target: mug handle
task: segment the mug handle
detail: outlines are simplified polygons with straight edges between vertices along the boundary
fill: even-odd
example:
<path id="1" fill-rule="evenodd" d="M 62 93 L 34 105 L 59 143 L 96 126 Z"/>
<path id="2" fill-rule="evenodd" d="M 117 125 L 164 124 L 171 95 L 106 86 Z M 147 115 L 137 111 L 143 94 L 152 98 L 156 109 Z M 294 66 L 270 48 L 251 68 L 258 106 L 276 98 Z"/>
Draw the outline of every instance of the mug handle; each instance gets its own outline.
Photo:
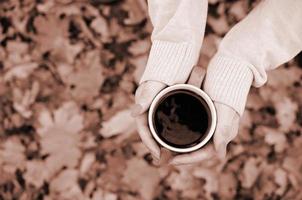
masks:
<path id="1" fill-rule="evenodd" d="M 201 88 L 204 78 L 205 78 L 206 70 L 200 66 L 195 65 L 192 70 L 189 78 L 187 82 L 189 84 L 195 86 L 199 88 Z"/>

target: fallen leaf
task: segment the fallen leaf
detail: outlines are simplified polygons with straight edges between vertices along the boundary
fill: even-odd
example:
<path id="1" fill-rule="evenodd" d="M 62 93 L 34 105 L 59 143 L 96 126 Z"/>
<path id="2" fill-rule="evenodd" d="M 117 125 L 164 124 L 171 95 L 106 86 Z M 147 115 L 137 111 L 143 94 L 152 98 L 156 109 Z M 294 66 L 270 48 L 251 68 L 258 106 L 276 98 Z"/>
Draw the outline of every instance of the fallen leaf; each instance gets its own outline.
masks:
<path id="1" fill-rule="evenodd" d="M 81 102 L 91 102 L 91 100 L 99 94 L 99 89 L 102 84 L 104 81 L 104 77 L 102 73 L 102 67 L 100 64 L 100 59 L 97 51 L 93 51 L 89 53 L 88 53 L 83 61 L 79 64 L 80 66 L 75 70 L 72 73 L 68 74 L 65 80 L 66 83 L 69 87 L 69 89 L 74 98 Z M 62 76 L 64 77 L 63 73 Z"/>
<path id="2" fill-rule="evenodd" d="M 26 169 L 27 169 L 24 175 L 24 177 L 27 183 L 30 184 L 31 184 L 38 188 L 42 186 L 44 182 L 48 180 L 49 176 L 49 174 L 48 170 L 46 170 L 45 162 L 36 160 L 31 160 L 33 161 L 27 161 L 26 164 Z"/>
<path id="3" fill-rule="evenodd" d="M 63 171 L 58 175 L 58 176 L 51 181 L 50 186 L 50 191 L 54 193 L 58 193 L 61 200 L 62 199 L 70 199 L 81 200 L 83 199 L 83 195 L 79 187 L 77 182 L 78 178 L 78 171 L 74 169 L 68 169 Z"/>
<path id="4" fill-rule="evenodd" d="M 279 196 L 283 195 L 286 190 L 288 183 L 287 175 L 286 171 L 281 168 L 279 168 L 275 170 L 274 175 L 275 182 L 277 183 L 279 187 L 276 192 L 276 194 L 281 195 Z"/>
<path id="5" fill-rule="evenodd" d="M 265 134 L 265 142 L 269 144 L 270 145 L 274 145 L 274 150 L 279 153 L 283 152 L 285 149 L 287 145 L 287 142 L 286 137 L 284 133 L 280 132 L 277 130 L 268 128 L 264 128 Z"/>
<path id="6" fill-rule="evenodd" d="M 134 132 L 136 129 L 135 121 L 133 117 L 130 114 L 130 110 L 128 109 L 120 111 L 119 112 L 107 121 L 104 121 L 102 125 L 103 126 L 100 130 L 99 132 L 103 137 L 107 138 L 120 134 L 128 134 Z M 118 127 L 117 125 L 118 123 Z"/>
<path id="7" fill-rule="evenodd" d="M 101 40 L 104 42 L 108 42 L 110 38 L 110 33 L 108 29 L 108 25 L 106 21 L 103 17 L 98 17 L 96 18 L 91 22 L 90 27 L 97 33 L 101 35 Z"/>
<path id="8" fill-rule="evenodd" d="M 104 191 L 100 189 L 96 190 L 93 194 L 92 200 L 117 200 L 118 198 L 118 196 L 116 194 Z"/>
<path id="9" fill-rule="evenodd" d="M 152 200 L 154 197 L 154 195 L 160 181 L 160 179 L 159 174 L 157 169 L 150 166 L 144 161 L 141 159 L 137 158 L 133 158 L 133 159 L 127 161 L 127 167 L 125 171 L 124 172 L 124 176 L 122 180 L 126 185 L 127 183 L 129 187 L 134 191 L 138 191 L 143 199 L 146 200 Z"/>
<path id="10" fill-rule="evenodd" d="M 149 40 L 139 40 L 130 44 L 132 45 L 129 47 L 129 51 L 133 56 L 137 57 L 145 55 L 147 55 L 148 51 L 150 50 L 151 44 Z"/>
<path id="11" fill-rule="evenodd" d="M 25 167 L 25 163 L 26 159 L 24 154 L 25 150 L 25 148 L 18 137 L 11 137 L 0 143 L 0 165 L 6 172 L 15 173 L 16 169 L 22 169 Z"/>
<path id="12" fill-rule="evenodd" d="M 15 110 L 21 114 L 24 118 L 28 118 L 32 116 L 32 111 L 30 106 L 34 103 L 39 92 L 40 87 L 38 82 L 36 81 L 34 81 L 30 89 L 25 91 L 24 93 L 18 88 L 14 88 L 13 91 L 14 104 L 13 105 Z"/>
<path id="13" fill-rule="evenodd" d="M 296 113 L 298 109 L 297 102 L 292 101 L 291 99 L 287 97 L 283 97 L 282 99 L 277 102 L 276 103 L 275 105 L 277 112 L 276 116 L 278 121 L 280 125 L 280 130 L 285 131 L 289 131 L 295 122 L 296 118 Z"/>
<path id="14" fill-rule="evenodd" d="M 81 174 L 85 174 L 87 171 L 88 173 L 88 171 L 91 166 L 95 161 L 95 154 L 93 153 L 89 153 L 85 154 L 82 160 L 80 168 L 80 172 Z"/>
<path id="15" fill-rule="evenodd" d="M 232 172 L 226 172 L 228 173 L 223 173 L 219 175 L 218 180 L 219 178 L 219 188 L 218 193 L 219 191 L 219 197 L 222 199 L 234 199 L 236 194 L 237 185 L 237 181 L 236 178 Z"/>
<path id="16" fill-rule="evenodd" d="M 54 111 L 54 118 L 52 119 L 50 112 L 45 110 L 40 113 L 39 120 L 41 127 L 37 129 L 38 132 L 41 137 L 41 150 L 42 154 L 47 155 L 46 162 L 47 169 L 49 170 L 52 175 L 63 167 L 75 167 L 78 163 L 81 153 L 78 145 L 79 141 L 79 133 L 83 127 L 83 119 L 78 109 L 76 104 L 73 102 L 66 102 L 58 109 Z"/>
<path id="17" fill-rule="evenodd" d="M 219 182 L 219 178 L 217 173 L 215 170 L 207 168 L 200 167 L 196 169 L 195 169 L 193 173 L 194 177 L 203 179 L 205 180 L 205 184 L 204 188 L 206 192 L 206 196 L 209 198 L 210 198 L 212 193 L 214 193 L 218 192 Z"/>
<path id="18" fill-rule="evenodd" d="M 239 21 L 245 17 L 248 12 L 247 2 L 243 1 L 238 1 L 233 4 L 232 4 L 230 9 L 229 10 L 229 14 L 235 17 L 236 20 Z"/>
<path id="19" fill-rule="evenodd" d="M 241 183 L 244 188 L 251 188 L 254 184 L 257 179 L 259 174 L 260 174 L 261 169 L 259 168 L 257 160 L 254 158 L 250 158 L 246 161 L 245 161 L 242 172 L 242 176 L 240 177 Z"/>
<path id="20" fill-rule="evenodd" d="M 5 73 L 4 78 L 5 81 L 9 81 L 14 78 L 22 79 L 26 79 L 38 66 L 38 64 L 34 62 L 29 62 L 31 63 L 23 63 L 15 66 L 10 69 L 10 70 Z"/>

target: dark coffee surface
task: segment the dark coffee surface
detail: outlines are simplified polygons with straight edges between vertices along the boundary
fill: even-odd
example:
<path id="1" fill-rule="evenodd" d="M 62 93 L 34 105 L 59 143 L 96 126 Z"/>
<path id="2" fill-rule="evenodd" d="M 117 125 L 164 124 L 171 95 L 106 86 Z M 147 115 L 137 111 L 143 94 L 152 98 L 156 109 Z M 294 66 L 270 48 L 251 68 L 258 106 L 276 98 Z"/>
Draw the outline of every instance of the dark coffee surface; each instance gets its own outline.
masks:
<path id="1" fill-rule="evenodd" d="M 183 90 L 178 90 L 170 93 L 165 96 L 159 103 L 154 113 L 154 126 L 156 131 L 161 139 L 168 144 L 175 147 L 180 147 L 184 148 L 188 147 L 193 146 L 201 141 L 204 137 L 206 133 L 209 126 L 209 109 L 203 99 L 194 93 L 189 91 Z"/>

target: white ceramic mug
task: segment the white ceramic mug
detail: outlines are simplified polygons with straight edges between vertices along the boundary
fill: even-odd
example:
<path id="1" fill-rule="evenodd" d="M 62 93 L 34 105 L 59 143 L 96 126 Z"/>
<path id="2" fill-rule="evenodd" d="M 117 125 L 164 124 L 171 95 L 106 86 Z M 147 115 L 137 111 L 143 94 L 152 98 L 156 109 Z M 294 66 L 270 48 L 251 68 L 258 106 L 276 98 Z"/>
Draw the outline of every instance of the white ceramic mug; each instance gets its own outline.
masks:
<path id="1" fill-rule="evenodd" d="M 148 122 L 150 130 L 154 139 L 163 147 L 174 152 L 181 153 L 185 153 L 194 151 L 202 147 L 209 142 L 214 133 L 216 127 L 217 119 L 216 114 L 216 110 L 213 102 L 209 96 L 201 89 L 202 82 L 205 76 L 205 70 L 200 67 L 195 66 L 192 71 L 189 79 L 187 84 L 178 84 L 168 87 L 164 89 L 156 96 L 151 104 L 148 115 Z M 165 97 L 169 93 L 176 90 L 186 90 L 193 93 L 202 98 L 207 105 L 209 109 L 211 119 L 209 119 L 210 123 L 204 136 L 200 142 L 193 146 L 182 148 L 172 146 L 163 141 L 157 134 L 153 123 L 155 110 L 161 99 Z"/>

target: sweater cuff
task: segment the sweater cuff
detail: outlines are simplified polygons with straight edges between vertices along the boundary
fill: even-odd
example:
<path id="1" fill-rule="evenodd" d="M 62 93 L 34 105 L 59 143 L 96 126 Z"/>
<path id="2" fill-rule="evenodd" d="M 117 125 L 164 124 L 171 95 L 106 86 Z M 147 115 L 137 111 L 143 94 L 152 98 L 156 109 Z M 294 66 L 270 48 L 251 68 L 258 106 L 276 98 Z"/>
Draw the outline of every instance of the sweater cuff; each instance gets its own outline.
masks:
<path id="1" fill-rule="evenodd" d="M 196 56 L 194 52 L 194 48 L 193 45 L 187 42 L 176 43 L 176 42 L 163 41 L 155 40 L 152 44 L 146 68 L 140 81 L 140 84 L 145 81 L 151 80 L 154 81 L 158 81 L 166 84 L 167 85 L 171 85 L 179 83 L 185 83 L 193 67 L 197 60 Z"/>
<path id="2" fill-rule="evenodd" d="M 207 71 L 206 80 L 204 85 L 204 89 L 207 93 L 212 99 L 212 100 L 229 106 L 235 110 L 239 115 L 243 114 L 247 98 L 248 93 L 252 83 L 253 78 L 253 74 L 249 67 L 247 67 L 251 64 L 242 61 L 231 58 L 216 55 L 211 61 L 208 67 Z"/>

